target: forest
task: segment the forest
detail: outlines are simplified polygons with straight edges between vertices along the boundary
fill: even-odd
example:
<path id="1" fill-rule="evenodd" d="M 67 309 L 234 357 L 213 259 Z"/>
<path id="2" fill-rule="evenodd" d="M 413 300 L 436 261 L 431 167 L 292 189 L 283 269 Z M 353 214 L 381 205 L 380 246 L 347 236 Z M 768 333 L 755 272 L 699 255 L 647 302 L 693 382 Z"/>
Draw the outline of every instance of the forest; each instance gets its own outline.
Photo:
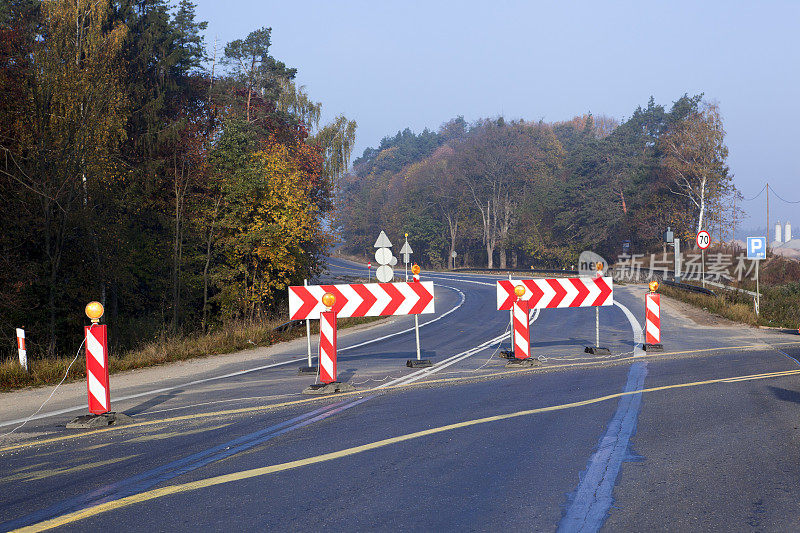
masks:
<path id="1" fill-rule="evenodd" d="M 85 304 L 94 299 L 105 304 L 112 354 L 161 335 L 209 331 L 231 322 L 256 321 L 281 312 L 288 284 L 300 283 L 320 268 L 319 258 L 334 239 L 324 220 L 332 214 L 334 182 L 348 167 L 357 124 L 343 116 L 320 125 L 321 107 L 295 80 L 297 69 L 270 55 L 271 29 L 265 26 L 229 43 L 205 43 L 203 32 L 207 24 L 195 19 L 195 5 L 188 0 L 172 3 L 165 0 L 1 0 L 0 5 L 0 199 L 0 330 L 9 349 L 15 345 L 14 327 L 26 328 L 29 358 L 73 354 L 81 339 Z"/>
<path id="2" fill-rule="evenodd" d="M 668 109 L 651 99 L 622 122 L 606 116 L 580 115 L 566 122 L 508 121 L 501 117 L 467 123 L 461 116 L 444 123 L 437 132 L 427 130 L 415 135 L 409 128 L 383 139 L 377 148 L 368 148 L 353 162 L 353 171 L 343 177 L 337 196 L 337 222 L 348 254 L 368 261 L 377 232 L 383 228 L 392 239 L 400 240 L 406 232 L 415 254 L 413 259 L 430 268 L 476 267 L 565 268 L 575 265 L 581 250 L 593 250 L 612 260 L 623 253 L 646 253 L 661 248 L 662 234 L 669 225 L 677 236 L 693 242 L 699 227 L 709 231 L 716 242 L 732 242 L 734 224 L 742 217 L 740 197 L 728 167 L 723 122 L 718 105 L 687 93 L 676 100 Z"/>

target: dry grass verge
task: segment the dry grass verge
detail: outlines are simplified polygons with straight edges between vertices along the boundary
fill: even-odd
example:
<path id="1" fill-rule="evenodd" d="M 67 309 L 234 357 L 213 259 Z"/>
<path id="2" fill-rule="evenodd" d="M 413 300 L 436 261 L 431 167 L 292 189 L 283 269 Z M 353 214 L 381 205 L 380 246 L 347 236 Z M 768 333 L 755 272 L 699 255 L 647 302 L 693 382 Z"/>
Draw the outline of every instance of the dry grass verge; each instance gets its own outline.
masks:
<path id="1" fill-rule="evenodd" d="M 800 281 L 771 287 L 765 287 L 762 292 L 760 316 L 756 316 L 751 296 L 741 293 L 716 289 L 716 296 L 690 292 L 664 285 L 659 288 L 659 292 L 674 299 L 688 303 L 733 321 L 754 326 L 758 325 L 791 329 L 797 329 L 800 325 Z"/>
<path id="2" fill-rule="evenodd" d="M 256 324 L 233 324 L 208 334 L 165 336 L 119 356 L 109 356 L 109 369 L 111 373 L 202 357 L 236 352 L 244 349 L 270 345 L 304 336 L 306 327 L 300 325 L 284 331 L 277 331 L 280 321 L 269 321 Z M 16 357 L 9 357 L 0 363 L 0 390 L 10 390 L 24 387 L 57 384 L 64 376 L 73 357 L 65 357 L 29 360 L 29 373 L 23 370 Z M 83 350 L 69 371 L 66 382 L 85 378 L 85 360 Z M 387 317 L 368 317 L 364 318 L 346 318 L 338 320 L 338 328 L 345 328 L 382 319 Z M 312 321 L 312 333 L 318 333 L 318 321 Z"/>

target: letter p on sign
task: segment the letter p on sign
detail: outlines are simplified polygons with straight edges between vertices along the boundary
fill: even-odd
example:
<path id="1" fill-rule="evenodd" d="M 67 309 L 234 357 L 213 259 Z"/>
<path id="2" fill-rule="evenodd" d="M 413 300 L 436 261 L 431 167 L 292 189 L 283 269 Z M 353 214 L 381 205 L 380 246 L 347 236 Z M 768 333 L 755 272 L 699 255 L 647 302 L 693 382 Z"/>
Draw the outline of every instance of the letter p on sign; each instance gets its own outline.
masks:
<path id="1" fill-rule="evenodd" d="M 766 237 L 747 237 L 747 259 L 751 260 L 766 259 Z"/>

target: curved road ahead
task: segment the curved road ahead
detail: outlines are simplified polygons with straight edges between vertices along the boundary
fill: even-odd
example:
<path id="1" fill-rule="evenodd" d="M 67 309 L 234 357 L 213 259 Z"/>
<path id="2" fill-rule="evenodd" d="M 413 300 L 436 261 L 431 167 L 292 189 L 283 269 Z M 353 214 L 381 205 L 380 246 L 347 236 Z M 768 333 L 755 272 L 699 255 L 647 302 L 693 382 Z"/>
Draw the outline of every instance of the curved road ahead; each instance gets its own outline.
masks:
<path id="1" fill-rule="evenodd" d="M 404 362 L 415 355 L 412 317 L 399 317 L 340 331 L 339 379 L 355 385 L 357 392 L 317 399 L 299 394 L 315 378 L 297 373 L 307 351 L 304 338 L 265 349 L 111 376 L 113 409 L 133 416 L 134 424 L 100 430 L 65 430 L 64 423 L 84 411 L 85 384 L 63 385 L 39 414 L 12 435 L 0 436 L 0 529 L 89 531 L 304 530 L 534 530 L 538 531 L 655 530 L 800 530 L 800 431 L 800 337 L 735 326 L 703 326 L 687 318 L 676 303 L 665 302 L 662 311 L 663 354 L 647 355 L 640 350 L 644 287 L 615 286 L 615 306 L 601 309 L 601 341 L 613 354 L 599 359 L 582 352 L 594 339 L 593 309 L 544 310 L 532 317 L 532 353 L 544 362 L 538 369 L 510 370 L 496 352 L 508 348 L 508 313 L 496 311 L 494 277 L 459 273 L 422 273 L 436 284 L 436 314 L 420 317 L 423 356 L 435 362 L 430 369 L 409 369 Z M 0 394 L 0 433 L 7 432 L 39 407 L 52 389 Z M 324 280 L 353 280 L 366 275 L 365 266 L 331 258 Z"/>

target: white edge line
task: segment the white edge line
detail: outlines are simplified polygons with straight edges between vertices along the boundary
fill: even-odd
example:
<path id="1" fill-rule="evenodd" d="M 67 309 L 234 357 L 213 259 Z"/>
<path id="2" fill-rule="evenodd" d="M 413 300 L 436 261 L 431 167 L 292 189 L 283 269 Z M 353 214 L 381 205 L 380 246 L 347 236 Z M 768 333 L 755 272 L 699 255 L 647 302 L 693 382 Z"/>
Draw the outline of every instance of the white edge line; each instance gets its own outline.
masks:
<path id="1" fill-rule="evenodd" d="M 181 384 L 116 398 L 112 398 L 112 403 L 116 403 L 162 393 L 177 389 L 198 385 L 212 381 L 234 377 L 258 371 L 301 362 L 298 358 L 292 360 L 269 364 L 217 376 L 196 380 Z M 0 428 L 21 423 L 27 420 L 36 420 L 87 409 L 87 405 L 80 405 L 40 414 L 33 417 L 0 422 Z M 465 295 L 459 290 L 449 286 L 439 285 L 460 293 L 461 299 L 456 306 L 439 316 L 429 321 L 420 324 L 421 328 L 437 321 L 454 312 L 465 303 Z M 410 328 L 351 346 L 339 348 L 338 352 L 344 351 L 384 340 L 388 338 L 415 330 Z"/>

